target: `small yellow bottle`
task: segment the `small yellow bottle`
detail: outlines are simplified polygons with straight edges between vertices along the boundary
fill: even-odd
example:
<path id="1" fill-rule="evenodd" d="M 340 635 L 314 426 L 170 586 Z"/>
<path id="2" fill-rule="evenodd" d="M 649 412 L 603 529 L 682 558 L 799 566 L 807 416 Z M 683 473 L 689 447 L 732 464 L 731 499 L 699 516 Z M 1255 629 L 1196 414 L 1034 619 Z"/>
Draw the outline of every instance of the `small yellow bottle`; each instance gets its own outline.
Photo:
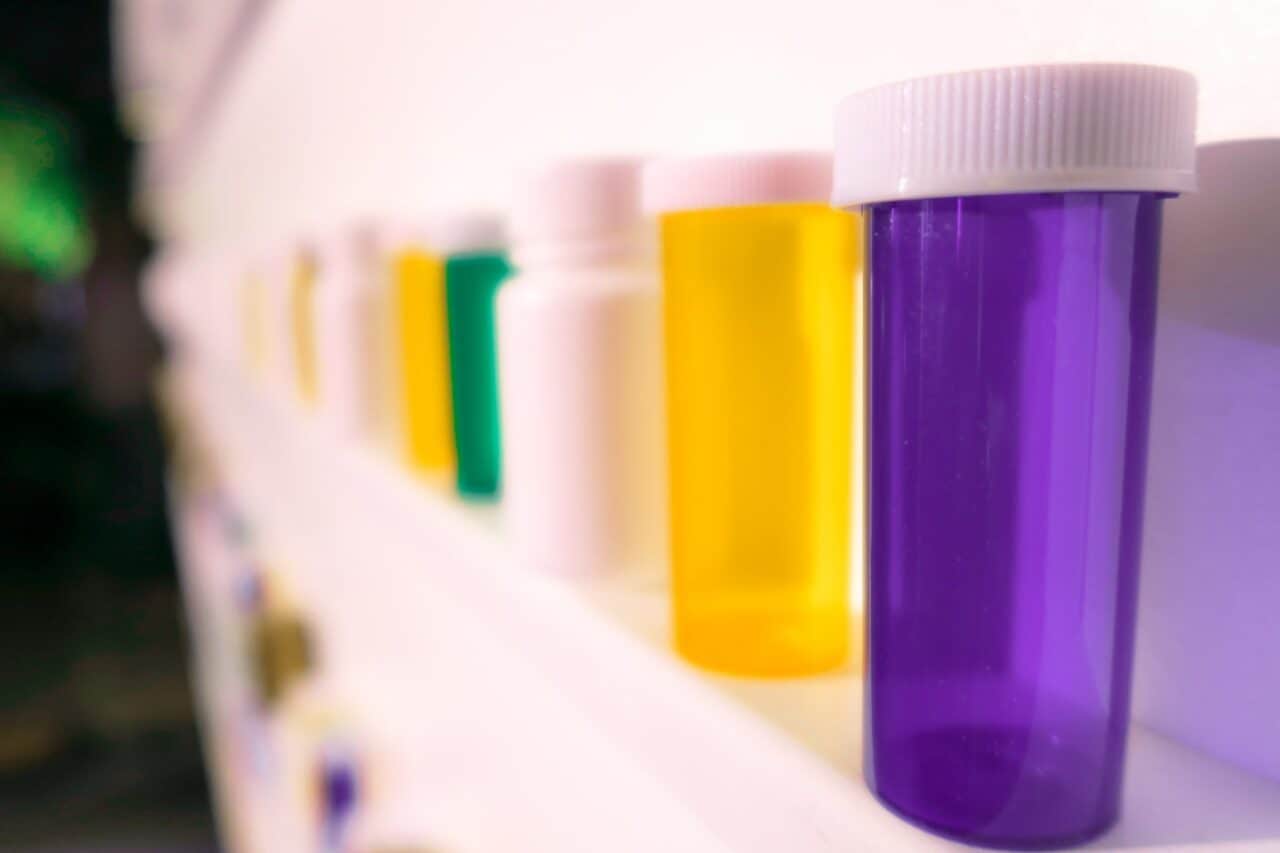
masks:
<path id="1" fill-rule="evenodd" d="M 266 376 L 268 360 L 268 350 L 270 339 L 267 329 L 267 299 L 261 271 L 253 268 L 243 278 L 240 291 L 241 303 L 241 319 L 243 358 L 251 376 L 258 380 L 263 380 Z"/>
<path id="2" fill-rule="evenodd" d="M 369 226 L 362 239 L 362 251 L 359 257 L 359 273 L 365 280 L 366 297 L 362 337 L 362 358 L 368 370 L 364 378 L 369 390 L 369 428 L 373 445 L 399 461 L 407 456 L 407 446 L 403 397 L 403 382 L 400 361 L 399 324 L 395 309 L 397 301 L 394 262 L 395 239 L 377 226 Z"/>
<path id="3" fill-rule="evenodd" d="M 301 250 L 292 261 L 289 303 L 294 351 L 295 387 L 298 399 L 307 407 L 315 407 L 319 401 L 315 315 L 315 286 L 317 275 L 317 261 L 311 250 Z"/>
<path id="4" fill-rule="evenodd" d="M 297 333 L 297 256 L 291 251 L 277 251 L 264 256 L 259 263 L 258 291 L 261 309 L 265 388 L 272 396 L 292 403 L 300 398 Z"/>
<path id="5" fill-rule="evenodd" d="M 743 675 L 780 676 L 805 674 L 837 667 L 847 658 L 850 643 L 849 548 L 855 281 L 861 262 L 861 232 L 857 216 L 829 207 L 830 157 L 822 153 L 748 155 L 661 161 L 647 168 L 644 185 L 646 207 L 659 215 L 666 371 L 674 638 L 679 653 L 702 667 Z"/>
<path id="6" fill-rule="evenodd" d="M 454 468 L 454 450 L 448 353 L 448 333 L 443 259 L 434 254 L 418 240 L 403 238 L 390 243 L 388 254 L 392 323 L 396 349 L 394 371 L 400 384 L 397 405 L 402 421 L 403 446 L 406 464 L 417 473 L 430 474 L 447 473 Z"/>

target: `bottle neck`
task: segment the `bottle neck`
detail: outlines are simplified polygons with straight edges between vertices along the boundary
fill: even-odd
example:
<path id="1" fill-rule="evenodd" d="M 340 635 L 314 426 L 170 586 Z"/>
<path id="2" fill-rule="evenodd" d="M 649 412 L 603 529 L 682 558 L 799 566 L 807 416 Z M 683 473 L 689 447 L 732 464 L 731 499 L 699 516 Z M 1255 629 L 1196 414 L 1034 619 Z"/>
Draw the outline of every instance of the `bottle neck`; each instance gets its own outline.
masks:
<path id="1" fill-rule="evenodd" d="M 563 238 L 519 241 L 512 248 L 512 260 L 518 270 L 540 272 L 545 271 L 611 269 L 649 270 L 656 268 L 657 242 L 655 230 L 651 226 L 630 231 Z"/>

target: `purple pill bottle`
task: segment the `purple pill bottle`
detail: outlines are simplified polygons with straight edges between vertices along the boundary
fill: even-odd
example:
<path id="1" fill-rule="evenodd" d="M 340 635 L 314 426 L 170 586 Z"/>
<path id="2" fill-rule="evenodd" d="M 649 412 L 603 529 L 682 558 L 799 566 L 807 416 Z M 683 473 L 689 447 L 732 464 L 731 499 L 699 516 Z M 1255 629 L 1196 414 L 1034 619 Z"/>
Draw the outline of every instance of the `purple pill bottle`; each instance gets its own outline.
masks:
<path id="1" fill-rule="evenodd" d="M 1030 850 L 1077 844 L 1101 834 L 1118 819 L 1128 724 L 1150 403 L 1162 206 L 1179 193 L 1194 190 L 1195 79 L 1183 71 L 1149 66 L 1088 64 L 1016 67 L 949 74 L 892 84 L 851 96 L 838 107 L 834 204 L 864 210 L 867 233 L 867 662 L 864 773 L 871 790 L 890 810 L 934 832 L 973 844 Z"/>

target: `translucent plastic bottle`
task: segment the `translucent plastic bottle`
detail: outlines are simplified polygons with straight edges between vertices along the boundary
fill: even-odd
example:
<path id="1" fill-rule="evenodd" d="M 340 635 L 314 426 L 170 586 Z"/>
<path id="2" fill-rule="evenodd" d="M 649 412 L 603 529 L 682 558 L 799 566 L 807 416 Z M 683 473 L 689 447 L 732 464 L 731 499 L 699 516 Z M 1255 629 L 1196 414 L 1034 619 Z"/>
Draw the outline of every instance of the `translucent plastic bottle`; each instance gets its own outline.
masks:
<path id="1" fill-rule="evenodd" d="M 249 375 L 258 380 L 266 378 L 270 340 L 267 325 L 267 293 L 262 271 L 259 267 L 251 267 L 243 273 L 240 285 L 240 321 L 242 344 L 242 356 Z"/>
<path id="2" fill-rule="evenodd" d="M 295 288 L 296 258 L 293 252 L 276 250 L 265 255 L 260 268 L 265 324 L 266 387 L 269 393 L 282 400 L 292 403 L 299 399 L 294 299 Z"/>
<path id="3" fill-rule="evenodd" d="M 866 207 L 869 237 L 869 540 L 865 777 L 880 800 L 916 823 L 966 842 L 1036 848 L 1081 842 L 1104 831 L 1118 816 L 1128 717 L 1147 439 L 1161 208 L 1170 194 L 1193 188 L 1195 83 L 1186 73 L 1151 67 L 1088 65 L 997 69 L 909 81 L 853 96 L 841 105 L 837 119 L 836 204 Z"/>
<path id="4" fill-rule="evenodd" d="M 493 498 L 498 494 L 501 482 L 502 450 L 498 404 L 497 356 L 495 338 L 495 300 L 499 289 L 510 273 L 503 221 L 493 214 L 466 214 L 437 221 L 430 233 L 432 248 L 445 258 L 444 272 L 448 323 L 449 361 L 457 489 L 461 495 L 473 498 Z"/>
<path id="5" fill-rule="evenodd" d="M 316 360 L 315 297 L 315 287 L 317 275 L 317 261 L 312 248 L 303 246 L 293 257 L 290 272 L 289 308 L 291 323 L 293 354 L 293 364 L 295 371 L 293 386 L 298 399 L 307 407 L 315 407 L 318 402 L 318 389 Z"/>
<path id="6" fill-rule="evenodd" d="M 443 258 L 430 249 L 426 237 L 410 234 L 390 235 L 385 255 L 389 266 L 390 307 L 395 347 L 393 371 L 400 384 L 397 408 L 402 418 L 403 448 L 407 465 L 416 473 L 439 474 L 453 470 L 455 460 L 448 355 L 448 331 Z"/>
<path id="7" fill-rule="evenodd" d="M 398 461 L 408 456 L 407 427 L 404 403 L 404 384 L 399 336 L 400 324 L 396 309 L 398 301 L 395 261 L 396 247 L 402 245 L 405 239 L 399 232 L 384 225 L 372 228 L 370 252 L 363 265 L 363 274 L 367 280 L 369 306 L 366 324 L 367 359 L 371 370 L 366 377 L 370 400 L 370 432 L 373 446 Z"/>
<path id="8" fill-rule="evenodd" d="M 310 317 L 314 346 L 314 388 L 315 402 L 322 421 L 343 438 L 361 437 L 371 429 L 373 404 L 370 380 L 374 370 L 368 337 L 372 320 L 373 296 L 368 268 L 372 237 L 366 229 L 355 227 L 308 242 L 306 251 L 314 266 Z"/>
<path id="9" fill-rule="evenodd" d="M 664 529 L 660 326 L 652 225 L 642 217 L 639 204 L 639 161 L 628 159 L 569 160 L 546 168 L 528 181 L 513 221 L 513 252 L 519 271 L 498 297 L 498 338 L 505 465 L 503 495 L 504 524 L 519 555 L 539 570 L 578 576 L 623 570 L 650 572 L 660 564 Z"/>
<path id="10" fill-rule="evenodd" d="M 862 256 L 857 216 L 829 208 L 830 156 L 821 153 L 747 155 L 666 161 L 649 166 L 645 178 L 646 207 L 659 213 L 664 312 L 674 625 L 677 650 L 695 664 L 731 673 L 780 676 L 815 672 L 841 665 L 849 651 L 849 549 L 854 282 Z"/>

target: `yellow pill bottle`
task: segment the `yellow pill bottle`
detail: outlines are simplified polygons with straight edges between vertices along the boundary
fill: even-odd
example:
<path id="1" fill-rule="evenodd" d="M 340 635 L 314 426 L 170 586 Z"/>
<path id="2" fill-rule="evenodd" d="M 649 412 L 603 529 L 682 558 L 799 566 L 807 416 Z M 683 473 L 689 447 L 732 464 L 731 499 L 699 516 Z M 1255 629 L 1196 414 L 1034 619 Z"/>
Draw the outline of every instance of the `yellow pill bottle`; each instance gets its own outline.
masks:
<path id="1" fill-rule="evenodd" d="M 243 358 L 251 376 L 260 381 L 265 379 L 268 369 L 270 337 L 268 333 L 268 298 L 261 270 L 251 269 L 243 278 L 240 291 Z"/>
<path id="2" fill-rule="evenodd" d="M 397 461 L 407 458 L 408 449 L 403 395 L 404 385 L 399 337 L 397 285 L 395 272 L 396 232 L 380 224 L 372 224 L 366 227 L 361 239 L 359 262 L 360 273 L 366 283 L 361 338 L 362 359 L 367 368 L 364 381 L 369 391 L 369 432 L 374 446 Z"/>
<path id="3" fill-rule="evenodd" d="M 315 312 L 315 289 L 317 277 L 317 262 L 314 253 L 308 249 L 301 249 L 294 258 L 291 271 L 289 303 L 294 351 L 293 358 L 295 389 L 298 399 L 307 407 L 315 407 L 319 401 Z"/>
<path id="4" fill-rule="evenodd" d="M 830 156 L 805 152 L 739 155 L 659 161 L 647 167 L 644 182 L 645 206 L 659 217 L 665 358 L 674 642 L 681 656 L 704 668 L 741 675 L 788 676 L 831 670 L 847 660 L 850 646 L 850 523 L 855 287 L 862 260 L 862 234 L 857 215 L 830 208 Z"/>
<path id="5" fill-rule="evenodd" d="M 454 444 L 451 404 L 444 267 L 443 259 L 429 250 L 424 241 L 402 237 L 391 241 L 386 252 L 390 293 L 391 322 L 395 347 L 393 377 L 399 384 L 395 409 L 401 418 L 400 440 L 407 466 L 416 473 L 439 474 L 452 471 L 454 464 Z"/>

